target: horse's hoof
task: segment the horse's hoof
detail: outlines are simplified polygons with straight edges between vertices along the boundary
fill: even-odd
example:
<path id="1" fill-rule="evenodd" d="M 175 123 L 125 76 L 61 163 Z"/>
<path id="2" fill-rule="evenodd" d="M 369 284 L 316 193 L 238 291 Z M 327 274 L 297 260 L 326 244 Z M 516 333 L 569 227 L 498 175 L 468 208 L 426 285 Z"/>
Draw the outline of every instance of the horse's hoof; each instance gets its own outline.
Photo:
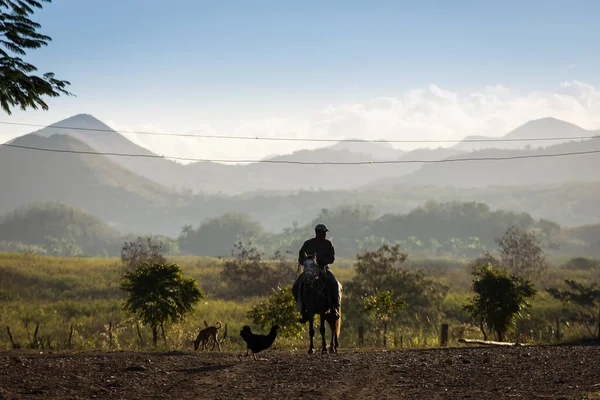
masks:
<path id="1" fill-rule="evenodd" d="M 329 351 L 325 348 L 323 349 L 322 350 L 322 354 L 327 354 L 328 352 Z"/>
<path id="2" fill-rule="evenodd" d="M 309 349 L 308 352 L 308 354 L 313 354 L 313 349 Z"/>

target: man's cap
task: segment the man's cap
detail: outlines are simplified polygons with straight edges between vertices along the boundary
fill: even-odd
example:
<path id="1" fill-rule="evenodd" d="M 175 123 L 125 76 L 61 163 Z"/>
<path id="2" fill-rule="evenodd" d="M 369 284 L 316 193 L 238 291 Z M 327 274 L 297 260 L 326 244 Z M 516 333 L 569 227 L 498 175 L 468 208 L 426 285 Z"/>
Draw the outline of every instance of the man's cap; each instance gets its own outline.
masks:
<path id="1" fill-rule="evenodd" d="M 327 232 L 329 231 L 325 224 L 317 224 L 315 227 L 315 231 L 322 231 Z"/>

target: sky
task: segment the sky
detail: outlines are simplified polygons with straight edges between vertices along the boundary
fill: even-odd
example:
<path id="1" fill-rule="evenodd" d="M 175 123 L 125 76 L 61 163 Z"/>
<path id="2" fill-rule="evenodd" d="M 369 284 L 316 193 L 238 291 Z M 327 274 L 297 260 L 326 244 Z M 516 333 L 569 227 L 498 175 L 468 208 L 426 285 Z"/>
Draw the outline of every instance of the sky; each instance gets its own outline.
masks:
<path id="1" fill-rule="evenodd" d="M 456 140 L 471 134 L 500 136 L 531 119 L 546 117 L 560 118 L 588 129 L 600 129 L 600 54 L 597 50 L 600 2 L 594 1 L 409 1 L 216 1 L 184 0 L 105 1 L 55 0 L 33 16 L 42 25 L 41 32 L 53 38 L 47 47 L 29 52 L 26 58 L 43 72 L 50 71 L 72 83 L 70 89 L 76 96 L 47 100 L 51 110 L 15 110 L 11 116 L 1 112 L 0 121 L 47 125 L 80 113 L 91 114 L 117 130 L 276 137 L 441 140 Z M 125 134 L 129 138 L 162 155 L 205 158 L 251 159 L 324 145 L 319 143 L 257 142 Z M 0 142 L 28 133 L 36 128 L 0 125 Z"/>

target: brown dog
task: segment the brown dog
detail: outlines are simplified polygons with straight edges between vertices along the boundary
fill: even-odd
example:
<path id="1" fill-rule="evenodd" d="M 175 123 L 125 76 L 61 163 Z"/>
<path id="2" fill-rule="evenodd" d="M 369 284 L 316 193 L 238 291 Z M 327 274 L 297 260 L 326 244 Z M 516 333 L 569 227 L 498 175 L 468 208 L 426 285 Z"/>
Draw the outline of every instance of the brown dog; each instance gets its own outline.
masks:
<path id="1" fill-rule="evenodd" d="M 201 330 L 198 335 L 194 342 L 194 350 L 196 351 L 202 341 L 202 352 L 204 349 L 208 350 L 207 345 L 210 338 L 212 337 L 213 341 L 213 345 L 212 352 L 217 345 L 220 352 L 222 350 L 218 341 L 218 333 L 222 326 L 221 322 L 217 320 L 216 326 L 210 326 L 209 327 L 205 320 L 204 322 L 207 327 Z"/>

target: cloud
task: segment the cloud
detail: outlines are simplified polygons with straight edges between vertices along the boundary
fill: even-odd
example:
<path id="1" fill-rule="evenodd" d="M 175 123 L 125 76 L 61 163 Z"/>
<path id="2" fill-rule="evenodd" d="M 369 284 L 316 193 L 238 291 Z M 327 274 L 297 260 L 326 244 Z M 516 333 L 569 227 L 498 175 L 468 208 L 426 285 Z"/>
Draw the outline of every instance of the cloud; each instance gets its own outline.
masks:
<path id="1" fill-rule="evenodd" d="M 395 97 L 379 97 L 363 103 L 340 104 L 315 111 L 301 119 L 286 119 L 275 116 L 271 118 L 239 121 L 233 130 L 224 131 L 207 125 L 194 127 L 191 132 L 215 135 L 229 135 L 251 137 L 275 137 L 341 139 L 345 138 L 399 140 L 459 140 L 468 135 L 501 136 L 529 120 L 546 117 L 553 117 L 573 123 L 587 129 L 600 129 L 600 92 L 592 85 L 577 81 L 561 82 L 553 91 L 539 91 L 521 92 L 502 85 L 491 85 L 472 92 L 461 92 L 451 91 L 432 84 L 424 88 L 417 88 Z M 258 159 L 275 154 L 288 154 L 297 149 L 322 147 L 333 143 L 206 139 L 136 135 L 135 142 L 161 154 L 208 159 Z M 429 143 L 394 145 L 399 148 L 405 148 L 450 146 L 452 143 Z M 160 131 L 150 125 L 141 125 L 139 130 Z"/>

